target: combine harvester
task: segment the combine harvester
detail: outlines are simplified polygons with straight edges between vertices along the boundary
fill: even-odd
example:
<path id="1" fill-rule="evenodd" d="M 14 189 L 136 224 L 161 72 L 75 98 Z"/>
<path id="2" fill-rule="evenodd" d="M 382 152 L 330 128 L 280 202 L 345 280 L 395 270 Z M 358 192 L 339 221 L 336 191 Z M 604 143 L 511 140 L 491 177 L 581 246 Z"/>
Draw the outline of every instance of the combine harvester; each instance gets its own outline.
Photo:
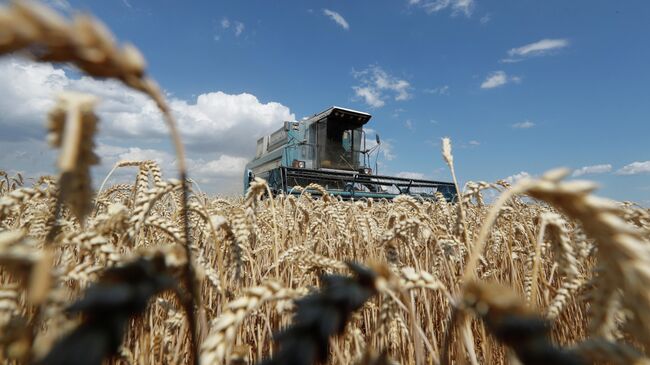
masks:
<path id="1" fill-rule="evenodd" d="M 378 199 L 384 198 L 391 199 L 400 194 L 406 194 L 426 199 L 433 199 L 436 192 L 440 192 L 449 202 L 456 199 L 457 193 L 453 183 L 377 175 L 377 160 L 381 143 L 379 136 L 375 136 L 376 143 L 369 149 L 366 145 L 366 135 L 363 127 L 371 118 L 371 114 L 339 107 L 331 107 L 302 121 L 285 122 L 281 128 L 269 135 L 258 139 L 255 158 L 246 165 L 244 177 L 244 192 L 248 189 L 250 182 L 256 177 L 265 179 L 274 194 L 298 194 L 311 183 L 322 185 L 331 195 L 347 199 L 373 198 Z M 371 159 L 374 155 L 375 161 L 375 175 L 371 167 Z M 310 189 L 312 195 L 320 195 L 318 191 Z"/>

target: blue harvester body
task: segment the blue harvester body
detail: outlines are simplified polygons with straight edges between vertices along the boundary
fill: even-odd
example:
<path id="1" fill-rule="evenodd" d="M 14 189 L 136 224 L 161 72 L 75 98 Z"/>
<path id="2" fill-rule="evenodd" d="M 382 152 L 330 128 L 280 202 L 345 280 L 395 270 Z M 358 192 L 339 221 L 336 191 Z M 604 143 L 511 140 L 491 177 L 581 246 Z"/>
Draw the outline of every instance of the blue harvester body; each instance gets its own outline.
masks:
<path id="1" fill-rule="evenodd" d="M 449 201 L 456 200 L 457 193 L 453 183 L 401 177 L 395 177 L 378 175 L 371 169 L 371 157 L 375 152 L 375 165 L 380 146 L 379 136 L 374 141 L 370 149 L 366 144 L 366 136 L 363 127 L 371 118 L 371 114 L 339 107 L 331 107 L 322 112 L 300 121 L 286 121 L 280 129 L 258 140 L 255 158 L 246 165 L 244 176 L 244 193 L 248 188 L 251 180 L 256 176 L 266 180 L 274 194 L 299 194 L 303 188 L 313 183 L 321 185 L 332 195 L 348 199 L 373 198 L 379 199 L 383 198 L 390 199 L 400 194 L 407 194 L 427 199 L 434 198 L 435 192 L 440 192 Z M 318 195 L 318 191 L 310 190 L 311 195 Z"/>

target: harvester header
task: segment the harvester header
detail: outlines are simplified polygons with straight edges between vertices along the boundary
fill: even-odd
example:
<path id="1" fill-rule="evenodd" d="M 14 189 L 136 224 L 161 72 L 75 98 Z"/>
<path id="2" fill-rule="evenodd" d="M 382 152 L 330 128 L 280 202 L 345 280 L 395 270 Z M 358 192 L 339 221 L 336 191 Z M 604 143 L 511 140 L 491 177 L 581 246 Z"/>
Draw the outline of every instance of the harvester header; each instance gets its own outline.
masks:
<path id="1" fill-rule="evenodd" d="M 244 190 L 247 190 L 251 180 L 256 176 L 266 180 L 274 194 L 296 194 L 309 184 L 316 183 L 322 186 L 332 195 L 346 199 L 373 198 L 385 198 L 390 199 L 400 194 L 407 194 L 432 199 L 437 191 L 450 201 L 456 199 L 456 191 L 453 183 L 377 175 L 377 160 L 382 143 L 378 135 L 368 143 L 363 126 L 373 117 L 367 113 L 345 108 L 333 106 L 308 118 L 298 121 L 285 121 L 282 127 L 271 134 L 258 139 L 255 158 L 246 165 L 244 176 Z M 371 161 L 375 157 L 375 170 L 373 171 Z M 311 194 L 318 195 L 316 190 Z"/>

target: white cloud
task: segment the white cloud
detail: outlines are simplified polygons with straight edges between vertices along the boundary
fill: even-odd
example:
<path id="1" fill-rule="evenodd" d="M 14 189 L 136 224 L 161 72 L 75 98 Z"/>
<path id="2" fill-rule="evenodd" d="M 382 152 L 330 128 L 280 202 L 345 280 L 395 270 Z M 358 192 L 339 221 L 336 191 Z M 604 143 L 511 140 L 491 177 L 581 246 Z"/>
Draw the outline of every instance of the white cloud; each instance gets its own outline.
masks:
<path id="1" fill-rule="evenodd" d="M 379 91 L 369 86 L 363 87 L 356 86 L 352 88 L 355 90 L 355 95 L 364 99 L 365 102 L 372 107 L 381 107 L 386 103 L 381 99 L 381 95 Z"/>
<path id="2" fill-rule="evenodd" d="M 395 83 L 386 85 L 385 88 L 394 91 L 398 94 L 395 96 L 395 100 L 400 101 L 406 100 L 410 98 L 411 96 L 408 92 L 410 85 L 407 81 L 403 80 L 399 80 Z"/>
<path id="3" fill-rule="evenodd" d="M 188 148 L 200 151 L 224 152 L 242 154 L 253 153 L 256 139 L 279 127 L 282 121 L 295 119 L 293 115 L 288 108 L 276 102 L 262 103 L 253 95 L 245 93 L 233 95 L 219 91 L 200 94 L 195 101 L 189 101 L 178 99 L 172 99 L 170 103 L 179 124 L 179 128 Z M 113 113 L 115 119 L 111 122 L 113 130 L 120 128 L 122 133 L 130 137 L 138 137 L 145 138 L 153 136 L 161 138 L 167 135 L 166 129 L 159 120 L 156 109 L 152 107 L 151 111 L 144 107 L 141 113 L 125 112 Z M 242 141 L 251 141 L 243 145 Z"/>
<path id="4" fill-rule="evenodd" d="M 220 27 L 224 30 L 232 31 L 235 37 L 239 37 L 243 33 L 245 29 L 245 25 L 243 22 L 236 20 L 232 20 L 226 17 L 223 17 L 220 22 Z M 214 37 L 215 41 L 219 41 L 221 39 L 221 35 L 217 34 Z"/>
<path id="5" fill-rule="evenodd" d="M 404 171 L 396 174 L 397 177 L 412 179 L 425 179 L 425 175 L 422 173 L 416 172 L 412 172 Z"/>
<path id="6" fill-rule="evenodd" d="M 64 70 L 55 68 L 49 64 L 37 64 L 14 58 L 0 60 L 0 114 L 0 149 L 2 168 L 21 170 L 29 167 L 33 173 L 54 172 L 52 153 L 42 142 L 45 136 L 45 116 L 54 103 L 55 94 L 63 90 L 72 90 L 96 94 L 100 99 L 97 109 L 100 118 L 98 141 L 98 152 L 103 159 L 104 165 L 111 165 L 120 158 L 160 160 L 165 171 L 173 170 L 174 160 L 168 140 L 168 131 L 156 106 L 142 94 L 124 87 L 117 82 L 90 79 L 86 77 L 72 78 Z M 228 179 L 223 185 L 240 184 L 241 167 L 254 153 L 257 138 L 279 128 L 282 121 L 296 119 L 288 107 L 276 102 L 261 103 L 254 95 L 245 93 L 233 95 L 217 91 L 203 93 L 194 100 L 170 98 L 170 104 L 188 152 L 190 176 L 199 175 L 211 181 L 215 191 L 223 189 L 215 183 L 217 177 Z"/>
<path id="7" fill-rule="evenodd" d="M 474 0 L 452 0 L 452 8 L 454 12 L 461 12 L 467 16 L 468 17 L 470 16 L 473 10 L 474 6 Z"/>
<path id="8" fill-rule="evenodd" d="M 573 177 L 577 177 L 590 174 L 600 174 L 609 172 L 613 169 L 611 164 L 598 164 L 600 165 L 596 165 L 586 166 L 582 167 L 573 171 L 572 175 Z"/>
<path id="9" fill-rule="evenodd" d="M 499 59 L 499 63 L 516 63 L 520 62 L 524 60 L 523 58 L 505 58 L 500 60 Z"/>
<path id="10" fill-rule="evenodd" d="M 474 0 L 409 0 L 409 5 L 417 6 L 423 8 L 428 14 L 434 13 L 448 9 L 451 9 L 453 17 L 460 14 L 470 17 L 473 11 L 475 5 Z"/>
<path id="11" fill-rule="evenodd" d="M 540 55 L 545 54 L 551 51 L 566 47 L 570 44 L 567 39 L 543 39 L 542 40 L 509 50 L 508 55 L 512 57 L 517 56 L 524 57 L 522 56 Z"/>
<path id="12" fill-rule="evenodd" d="M 390 75 L 379 66 L 373 65 L 359 72 L 353 71 L 353 76 L 362 83 L 353 87 L 356 96 L 363 98 L 366 103 L 373 107 L 379 107 L 384 106 L 386 98 L 392 96 L 394 100 L 399 101 L 408 100 L 411 96 L 410 92 L 411 87 L 410 83 L 405 80 L 394 77 Z"/>
<path id="13" fill-rule="evenodd" d="M 488 13 L 479 19 L 481 20 L 479 20 L 481 24 L 486 24 L 491 21 L 491 14 Z"/>
<path id="14" fill-rule="evenodd" d="M 624 166 L 621 169 L 617 170 L 616 174 L 621 175 L 632 175 L 644 173 L 650 173 L 650 161 L 645 161 L 641 162 L 637 161 Z"/>
<path id="15" fill-rule="evenodd" d="M 413 122 L 410 120 L 406 120 L 404 123 L 405 127 L 411 131 L 415 130 Z"/>
<path id="16" fill-rule="evenodd" d="M 246 158 L 223 155 L 218 158 L 217 160 L 205 161 L 201 159 L 197 160 L 191 160 L 189 164 L 190 166 L 194 165 L 193 171 L 200 176 L 207 177 L 220 177 L 224 176 L 241 178 L 245 166 L 248 161 Z"/>
<path id="17" fill-rule="evenodd" d="M 235 36 L 240 36 L 243 32 L 245 28 L 245 27 L 244 23 L 240 22 L 236 21 L 238 22 L 235 22 Z"/>
<path id="18" fill-rule="evenodd" d="M 0 139 L 5 136 L 9 140 L 13 139 L 13 133 L 29 133 L 32 137 L 40 136 L 44 133 L 33 133 L 34 129 L 44 125 L 45 114 L 54 104 L 54 94 L 61 91 L 68 85 L 69 81 L 63 70 L 55 68 L 47 64 L 40 65 L 11 58 L 0 60 L 0 108 L 3 116 L 0 120 L 0 124 L 4 127 L 11 125 L 10 129 L 3 128 L 5 133 L 0 134 Z"/>
<path id="19" fill-rule="evenodd" d="M 424 89 L 423 92 L 429 94 L 445 95 L 449 95 L 449 91 L 450 87 L 448 85 L 445 85 L 431 89 Z"/>
<path id="20" fill-rule="evenodd" d="M 347 30 L 349 29 L 349 25 L 347 21 L 345 19 L 340 13 L 327 9 L 323 9 L 323 13 L 327 16 L 329 17 L 340 26 L 344 29 Z"/>
<path id="21" fill-rule="evenodd" d="M 151 160 L 155 161 L 160 165 L 164 167 L 173 167 L 176 159 L 172 153 L 165 151 L 154 149 L 145 149 L 137 147 L 129 147 L 127 148 L 102 144 L 100 149 L 98 147 L 98 153 L 103 153 L 104 158 L 115 162 L 128 160 L 133 161 Z"/>
<path id="22" fill-rule="evenodd" d="M 514 184 L 525 178 L 530 178 L 533 176 L 526 171 L 522 171 L 520 172 L 512 175 L 505 178 L 504 180 L 510 184 Z"/>
<path id="23" fill-rule="evenodd" d="M 508 52 L 509 58 L 502 59 L 500 62 L 505 63 L 514 63 L 522 61 L 524 58 L 528 57 L 545 55 L 569 46 L 569 41 L 566 39 L 544 39 L 519 47 L 510 49 Z"/>
<path id="24" fill-rule="evenodd" d="M 248 159 L 243 157 L 237 157 L 226 155 L 222 155 L 212 160 L 203 157 L 186 159 L 186 163 L 192 179 L 201 185 L 202 190 L 210 192 L 228 193 L 232 194 L 241 193 L 243 188 L 241 184 L 243 170 Z M 102 164 L 97 170 L 95 184 L 99 184 L 106 174 L 109 168 L 119 161 L 131 160 L 133 161 L 152 160 L 158 163 L 162 170 L 165 177 L 176 177 L 177 173 L 175 155 L 167 151 L 157 149 L 134 147 L 123 147 L 99 143 L 96 150 L 102 159 Z M 116 170 L 108 184 L 132 182 L 135 175 L 133 171 L 127 168 Z"/>
<path id="25" fill-rule="evenodd" d="M 166 151 L 157 149 L 134 147 L 122 147 L 100 143 L 97 148 L 97 153 L 103 156 L 104 160 L 112 165 L 119 161 L 130 160 L 134 161 L 151 160 L 155 161 L 160 165 L 167 168 L 167 171 L 175 171 L 176 161 L 176 157 L 173 153 Z M 229 177 L 234 176 L 239 177 L 243 176 L 243 170 L 248 158 L 222 155 L 217 158 L 212 160 L 207 160 L 203 157 L 195 158 L 188 158 L 187 162 L 188 168 L 194 178 L 215 177 Z"/>
<path id="26" fill-rule="evenodd" d="M 480 142 L 475 140 L 471 140 L 467 143 L 471 146 L 475 147 L 480 145 Z"/>
<path id="27" fill-rule="evenodd" d="M 525 120 L 525 121 L 514 123 L 512 126 L 512 128 L 519 129 L 527 129 L 531 128 L 535 126 L 535 123 L 529 120 Z"/>
<path id="28" fill-rule="evenodd" d="M 480 87 L 483 89 L 490 89 L 502 86 L 508 83 L 517 83 L 521 82 L 521 78 L 517 76 L 509 76 L 503 71 L 495 71 L 490 73 L 482 83 Z"/>
<path id="29" fill-rule="evenodd" d="M 507 82 L 507 76 L 505 72 L 501 71 L 496 71 L 489 75 L 488 76 L 481 85 L 481 88 L 486 89 L 498 87 L 506 84 Z"/>

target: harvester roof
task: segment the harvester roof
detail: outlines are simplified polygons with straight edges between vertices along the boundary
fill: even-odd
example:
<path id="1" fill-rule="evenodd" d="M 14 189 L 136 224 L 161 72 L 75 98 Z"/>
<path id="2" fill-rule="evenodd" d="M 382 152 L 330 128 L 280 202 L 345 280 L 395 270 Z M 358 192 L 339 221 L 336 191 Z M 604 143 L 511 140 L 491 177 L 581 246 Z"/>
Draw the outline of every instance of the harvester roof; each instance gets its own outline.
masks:
<path id="1" fill-rule="evenodd" d="M 320 121 L 326 118 L 331 119 L 339 120 L 359 127 L 365 124 L 370 120 L 372 116 L 367 113 L 337 106 L 333 106 L 319 113 L 315 114 L 308 118 L 305 122 L 309 124 Z"/>

